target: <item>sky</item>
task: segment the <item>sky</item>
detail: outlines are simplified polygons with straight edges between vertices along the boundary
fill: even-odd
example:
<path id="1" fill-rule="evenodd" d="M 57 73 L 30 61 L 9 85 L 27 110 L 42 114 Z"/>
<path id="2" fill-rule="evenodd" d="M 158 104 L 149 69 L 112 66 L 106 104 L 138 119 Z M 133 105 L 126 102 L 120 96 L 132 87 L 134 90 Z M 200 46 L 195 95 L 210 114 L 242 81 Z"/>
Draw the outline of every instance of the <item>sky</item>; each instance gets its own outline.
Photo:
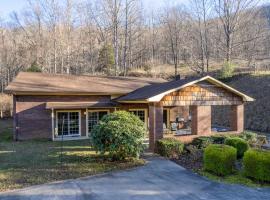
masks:
<path id="1" fill-rule="evenodd" d="M 27 0 L 0 0 L 0 16 L 4 17 L 4 18 L 8 17 L 11 12 L 16 11 L 18 12 L 27 6 Z M 188 0 L 142 0 L 144 4 L 145 8 L 150 9 L 157 9 L 163 5 L 164 5 L 165 2 L 173 2 L 182 3 Z M 78 1 L 84 1 L 82 0 L 75 0 Z M 58 0 L 61 1 L 63 0 Z"/>

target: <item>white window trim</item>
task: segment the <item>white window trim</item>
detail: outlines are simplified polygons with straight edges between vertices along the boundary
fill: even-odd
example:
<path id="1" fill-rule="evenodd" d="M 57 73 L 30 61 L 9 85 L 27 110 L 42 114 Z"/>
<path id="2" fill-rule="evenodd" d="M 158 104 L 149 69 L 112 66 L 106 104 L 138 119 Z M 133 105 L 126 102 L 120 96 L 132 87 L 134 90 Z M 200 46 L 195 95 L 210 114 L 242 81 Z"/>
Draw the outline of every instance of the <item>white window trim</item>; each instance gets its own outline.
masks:
<path id="1" fill-rule="evenodd" d="M 63 113 L 78 112 L 79 114 L 79 134 L 67 135 L 63 135 L 63 137 L 67 137 L 67 138 L 72 137 L 77 137 L 79 136 L 80 138 L 81 134 L 81 110 L 57 110 L 56 113 L 56 132 L 55 130 L 56 134 L 56 138 L 62 137 L 61 135 L 58 135 L 58 113 L 65 112 Z"/>
<path id="2" fill-rule="evenodd" d="M 145 121 L 144 124 L 145 122 L 147 129 L 149 127 L 148 122 L 149 124 L 148 119 L 148 109 L 142 108 L 137 108 L 139 109 L 133 108 L 128 110 L 131 111 L 144 111 L 145 117 Z"/>
<path id="3" fill-rule="evenodd" d="M 89 129 L 88 125 L 88 121 L 89 113 L 92 112 L 107 112 L 108 115 L 110 112 L 110 110 L 108 109 L 98 109 L 94 110 L 90 109 L 86 109 L 86 136 L 89 137 L 90 137 Z"/>

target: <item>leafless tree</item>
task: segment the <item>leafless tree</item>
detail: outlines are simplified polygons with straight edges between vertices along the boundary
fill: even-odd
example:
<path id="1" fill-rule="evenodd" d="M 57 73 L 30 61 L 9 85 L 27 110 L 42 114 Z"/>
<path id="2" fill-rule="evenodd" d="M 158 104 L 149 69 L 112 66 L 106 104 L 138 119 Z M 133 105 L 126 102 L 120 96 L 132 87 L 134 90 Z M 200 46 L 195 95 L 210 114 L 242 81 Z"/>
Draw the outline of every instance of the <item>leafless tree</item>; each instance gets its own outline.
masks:
<path id="1" fill-rule="evenodd" d="M 225 55 L 226 61 L 230 62 L 231 58 L 232 52 L 236 44 L 235 44 L 234 36 L 238 33 L 242 26 L 248 26 L 250 21 L 251 21 L 254 16 L 255 12 L 258 11 L 257 6 L 259 2 L 259 0 L 215 0 L 215 10 L 219 18 L 220 24 L 224 32 L 224 41 L 220 41 L 225 47 L 226 57 Z"/>

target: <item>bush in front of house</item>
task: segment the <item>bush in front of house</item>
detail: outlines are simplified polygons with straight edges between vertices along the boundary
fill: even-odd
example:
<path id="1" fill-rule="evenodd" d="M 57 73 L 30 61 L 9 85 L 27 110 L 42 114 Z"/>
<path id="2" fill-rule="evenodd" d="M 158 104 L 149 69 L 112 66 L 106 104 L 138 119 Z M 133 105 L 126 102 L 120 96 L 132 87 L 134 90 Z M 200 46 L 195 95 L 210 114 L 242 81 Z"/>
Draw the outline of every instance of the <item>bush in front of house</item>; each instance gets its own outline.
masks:
<path id="1" fill-rule="evenodd" d="M 191 143 L 191 144 L 195 146 L 199 149 L 202 149 L 206 147 L 211 144 L 213 144 L 213 141 L 211 137 L 206 136 L 202 136 L 200 137 L 194 138 Z"/>
<path id="2" fill-rule="evenodd" d="M 244 155 L 243 160 L 244 172 L 245 176 L 253 178 L 259 181 L 265 181 L 270 182 L 270 151 L 255 149 L 249 149 Z"/>
<path id="3" fill-rule="evenodd" d="M 230 138 L 231 137 L 227 138 L 226 137 L 225 144 L 233 147 L 237 149 L 237 156 L 238 158 L 242 158 L 244 154 L 249 148 L 248 142 L 241 138 L 237 137 L 232 137 Z"/>
<path id="4" fill-rule="evenodd" d="M 259 134 L 249 131 L 245 131 L 238 137 L 240 137 L 247 141 L 251 147 L 260 148 L 261 148 L 261 146 L 268 143 L 268 141 L 266 135 L 263 135 Z"/>
<path id="5" fill-rule="evenodd" d="M 228 136 L 222 135 L 213 135 L 211 136 L 203 136 L 195 138 L 192 140 L 191 144 L 195 146 L 199 149 L 202 149 L 206 147 L 211 144 L 224 144 L 224 142 L 227 137 Z"/>
<path id="6" fill-rule="evenodd" d="M 209 145 L 205 148 L 203 158 L 203 162 L 204 170 L 208 171 L 220 176 L 225 176 L 233 173 L 235 168 L 235 163 L 237 154 L 237 150 L 233 147 L 226 145 L 216 144 L 212 144 L 210 145 Z"/>
<path id="7" fill-rule="evenodd" d="M 249 131 L 245 131 L 241 133 L 240 137 L 249 142 L 250 143 L 255 143 L 257 140 L 257 133 L 256 133 Z"/>
<path id="8" fill-rule="evenodd" d="M 165 139 L 158 140 L 157 143 L 156 150 L 157 148 L 157 153 L 161 155 L 162 156 L 170 158 L 178 158 L 181 153 L 183 152 L 184 148 L 184 144 L 178 140 L 177 140 L 173 138 L 163 138 Z"/>
<path id="9" fill-rule="evenodd" d="M 101 119 L 98 125 L 96 125 L 91 133 L 92 144 L 96 150 L 102 154 L 108 153 L 110 158 L 114 160 L 122 160 L 126 158 L 134 158 L 139 156 L 143 149 L 143 140 L 146 133 L 146 128 L 144 123 L 136 116 L 128 112 L 124 111 L 116 111 L 105 116 Z"/>

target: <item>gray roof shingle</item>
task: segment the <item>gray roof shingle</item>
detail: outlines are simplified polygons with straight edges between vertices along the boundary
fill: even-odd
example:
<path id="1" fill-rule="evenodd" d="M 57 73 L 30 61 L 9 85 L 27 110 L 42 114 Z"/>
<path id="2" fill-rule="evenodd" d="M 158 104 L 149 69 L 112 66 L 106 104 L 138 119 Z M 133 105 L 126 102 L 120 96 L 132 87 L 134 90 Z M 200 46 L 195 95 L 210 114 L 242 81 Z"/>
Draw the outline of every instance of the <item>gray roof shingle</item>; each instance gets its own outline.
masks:
<path id="1" fill-rule="evenodd" d="M 91 93 L 100 94 L 126 94 L 135 90 L 139 88 L 157 83 L 165 82 L 167 80 L 156 78 L 151 78 L 129 77 L 119 77 L 97 76 L 90 76 L 86 75 L 78 76 L 73 75 L 53 74 L 40 73 L 20 72 L 16 78 L 9 84 L 5 91 L 9 93 L 70 93 L 87 94 Z"/>
<path id="2" fill-rule="evenodd" d="M 193 78 L 188 78 L 179 80 L 169 81 L 171 82 L 158 83 L 151 85 L 145 86 L 134 91 L 124 96 L 122 96 L 116 99 L 116 101 L 127 101 L 144 100 L 159 94 L 175 88 L 178 87 L 180 87 L 190 82 L 194 81 L 198 79 L 198 77 L 191 77 Z"/>

